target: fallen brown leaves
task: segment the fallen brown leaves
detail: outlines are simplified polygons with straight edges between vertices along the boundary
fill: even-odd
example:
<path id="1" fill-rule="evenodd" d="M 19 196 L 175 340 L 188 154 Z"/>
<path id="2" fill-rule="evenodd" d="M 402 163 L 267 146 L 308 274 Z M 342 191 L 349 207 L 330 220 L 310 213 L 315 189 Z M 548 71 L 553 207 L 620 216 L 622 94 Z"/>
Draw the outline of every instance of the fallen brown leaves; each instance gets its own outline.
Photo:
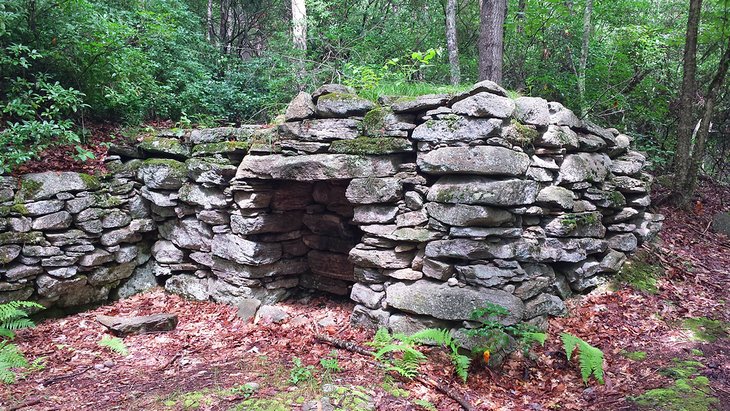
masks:
<path id="1" fill-rule="evenodd" d="M 48 410 L 167 409 L 160 400 L 171 394 L 255 382 L 262 384 L 257 396 L 271 396 L 288 389 L 287 382 L 293 356 L 315 367 L 333 348 L 314 339 L 320 333 L 363 345 L 373 333 L 348 326 L 352 303 L 323 296 L 282 304 L 291 317 L 282 324 L 245 324 L 236 317 L 235 308 L 207 302 L 191 302 L 156 290 L 94 310 L 41 323 L 37 328 L 20 332 L 16 342 L 30 358 L 46 357 L 46 369 L 31 374 L 14 385 L 0 387 L 0 407 L 25 405 L 24 410 Z M 453 375 L 448 356 L 439 348 L 428 348 L 430 361 L 421 368 L 425 376 L 460 393 L 481 410 L 622 410 L 635 409 L 627 398 L 670 382 L 656 372 L 675 357 L 687 358 L 691 349 L 702 349 L 707 367 L 703 372 L 710 379 L 713 393 L 727 409 L 730 400 L 730 346 L 725 339 L 712 344 L 693 342 L 681 327 L 682 318 L 703 317 L 730 321 L 727 303 L 730 280 L 730 241 L 706 228 L 713 213 L 730 208 L 730 190 L 704 183 L 701 188 L 702 214 L 665 207 L 659 211 L 667 216 L 660 246 L 652 251 L 668 270 L 655 296 L 625 288 L 594 294 L 569 301 L 570 316 L 550 320 L 550 336 L 545 347 L 536 347 L 533 358 L 512 358 L 502 369 L 487 371 L 481 363 L 473 365 L 468 384 L 462 386 Z M 397 383 L 411 394 L 408 398 L 396 397 L 383 390 L 383 373 L 364 356 L 340 349 L 337 359 L 344 372 L 336 374 L 337 383 L 369 387 L 379 410 L 415 410 L 414 399 L 427 399 L 440 410 L 456 410 L 460 407 L 446 396 L 415 381 Z M 93 319 L 98 315 L 146 315 L 169 311 L 179 315 L 179 326 L 174 332 L 131 336 L 123 339 L 131 354 L 123 358 L 96 345 L 107 331 Z M 576 363 L 567 363 L 558 336 L 560 332 L 569 332 L 605 351 L 606 385 L 583 385 Z M 199 409 L 228 409 L 243 399 L 233 396 Z M 621 354 L 626 351 L 647 351 L 646 361 L 632 361 Z M 324 328 L 316 323 L 325 318 L 331 319 Z"/>

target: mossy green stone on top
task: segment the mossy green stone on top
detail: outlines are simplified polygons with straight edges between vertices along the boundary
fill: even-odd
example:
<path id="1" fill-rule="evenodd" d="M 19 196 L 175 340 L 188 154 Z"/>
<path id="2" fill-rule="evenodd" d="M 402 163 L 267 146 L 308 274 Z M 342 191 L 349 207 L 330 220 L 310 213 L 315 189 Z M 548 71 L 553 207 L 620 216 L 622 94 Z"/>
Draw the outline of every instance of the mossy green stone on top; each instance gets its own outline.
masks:
<path id="1" fill-rule="evenodd" d="M 238 152 L 242 154 L 246 153 L 249 147 L 249 143 L 246 141 L 223 141 L 225 142 L 198 144 L 193 149 L 193 156 L 195 157 L 210 156 L 218 154 L 228 154 Z"/>
<path id="2" fill-rule="evenodd" d="M 389 137 L 359 137 L 352 140 L 339 140 L 332 142 L 328 152 L 340 154 L 371 155 L 383 155 L 395 153 L 409 152 L 414 150 L 411 143 L 408 139 Z"/>
<path id="3" fill-rule="evenodd" d="M 175 138 L 148 137 L 138 144 L 138 148 L 149 155 L 160 155 L 165 156 L 165 155 L 178 158 L 187 158 L 190 154 L 190 149 Z"/>

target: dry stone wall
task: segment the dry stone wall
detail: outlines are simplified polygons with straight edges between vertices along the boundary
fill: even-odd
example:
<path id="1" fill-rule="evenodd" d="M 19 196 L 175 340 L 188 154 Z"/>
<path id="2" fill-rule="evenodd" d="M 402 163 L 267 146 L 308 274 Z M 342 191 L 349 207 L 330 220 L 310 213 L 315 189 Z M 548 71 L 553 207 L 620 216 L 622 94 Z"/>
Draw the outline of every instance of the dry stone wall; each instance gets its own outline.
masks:
<path id="1" fill-rule="evenodd" d="M 36 298 L 57 305 L 73 305 L 104 299 L 110 292 L 124 295 L 152 281 L 191 298 L 233 303 L 252 298 L 269 303 L 285 298 L 300 287 L 349 296 L 356 304 L 353 322 L 407 332 L 428 326 L 460 328 L 469 324 L 471 311 L 489 302 L 509 309 L 505 323 L 527 322 L 544 327 L 547 316 L 565 313 L 563 299 L 601 284 L 621 267 L 627 255 L 660 230 L 662 217 L 648 212 L 651 177 L 643 171 L 645 156 L 630 149 L 630 137 L 581 120 L 560 104 L 533 97 L 510 98 L 502 87 L 483 81 L 462 94 L 380 99 L 379 105 L 359 97 L 348 87 L 327 84 L 311 94 L 301 92 L 289 105 L 283 122 L 276 127 L 251 127 L 198 130 L 182 135 L 158 135 L 130 148 L 114 147 L 107 164 L 113 173 L 100 182 L 88 177 L 62 188 L 46 189 L 46 183 L 31 196 L 18 195 L 35 176 L 3 180 L 0 195 L 3 205 L 1 298 Z"/>

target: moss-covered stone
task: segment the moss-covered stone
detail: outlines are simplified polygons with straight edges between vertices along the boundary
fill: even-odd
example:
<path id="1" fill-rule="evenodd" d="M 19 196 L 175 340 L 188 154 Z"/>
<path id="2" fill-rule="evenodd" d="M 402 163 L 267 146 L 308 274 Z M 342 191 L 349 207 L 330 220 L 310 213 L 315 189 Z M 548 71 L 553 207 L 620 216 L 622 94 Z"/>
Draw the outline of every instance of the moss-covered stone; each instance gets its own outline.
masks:
<path id="1" fill-rule="evenodd" d="M 20 188 L 16 194 L 16 201 L 23 201 L 34 198 L 40 191 L 43 187 L 43 183 L 39 181 L 30 179 L 23 179 L 20 184 Z"/>
<path id="2" fill-rule="evenodd" d="M 158 155 L 176 158 L 187 158 L 190 154 L 189 148 L 181 143 L 177 138 L 148 137 L 138 144 L 138 148 L 148 155 Z"/>
<path id="3" fill-rule="evenodd" d="M 193 149 L 193 156 L 195 157 L 212 156 L 218 154 L 231 154 L 236 153 L 241 154 L 245 154 L 249 147 L 249 143 L 246 141 L 223 141 L 225 142 L 200 144 L 196 145 Z"/>
<path id="4" fill-rule="evenodd" d="M 526 146 L 530 145 L 539 137 L 539 133 L 535 127 L 525 125 L 514 119 L 511 119 L 511 126 L 515 132 L 512 136 L 512 142 L 520 146 Z"/>
<path id="5" fill-rule="evenodd" d="M 31 232 L 22 233 L 18 232 L 8 232 L 0 233 L 0 245 L 15 244 L 20 244 L 31 245 L 40 244 L 45 241 L 43 234 L 41 232 L 33 231 Z"/>
<path id="6" fill-rule="evenodd" d="M 123 204 L 124 202 L 120 197 L 116 196 L 106 193 L 93 193 L 94 202 L 93 206 L 100 208 L 112 208 L 117 207 Z"/>
<path id="7" fill-rule="evenodd" d="M 361 130 L 362 134 L 375 137 L 382 136 L 385 126 L 385 120 L 388 115 L 392 113 L 391 109 L 387 107 L 376 107 L 365 114 L 361 124 Z"/>
<path id="8" fill-rule="evenodd" d="M 28 210 L 26 206 L 22 203 L 18 203 L 8 206 L 0 206 L 0 217 L 6 217 L 10 215 L 19 215 L 24 216 L 28 214 Z"/>
<path id="9" fill-rule="evenodd" d="M 79 176 L 86 186 L 86 189 L 91 191 L 100 189 L 101 185 L 100 181 L 97 177 L 87 174 L 83 173 L 79 173 Z"/>
<path id="10" fill-rule="evenodd" d="M 330 153 L 364 155 L 382 155 L 396 153 L 408 152 L 413 151 L 412 144 L 407 139 L 387 137 L 360 137 L 352 140 L 340 140 L 332 142 L 329 149 Z"/>

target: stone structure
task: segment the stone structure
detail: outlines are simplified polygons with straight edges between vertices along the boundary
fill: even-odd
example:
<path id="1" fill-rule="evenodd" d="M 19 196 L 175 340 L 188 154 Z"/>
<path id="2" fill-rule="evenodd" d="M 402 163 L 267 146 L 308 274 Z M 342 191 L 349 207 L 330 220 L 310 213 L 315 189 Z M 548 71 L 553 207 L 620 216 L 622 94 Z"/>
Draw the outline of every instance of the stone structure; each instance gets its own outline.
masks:
<path id="1" fill-rule="evenodd" d="M 149 282 L 161 282 L 167 290 L 197 299 L 208 299 L 233 304 L 252 297 L 267 304 L 283 299 L 300 286 L 350 296 L 357 304 L 352 321 L 407 332 L 426 326 L 461 328 L 473 309 L 490 302 L 510 310 L 506 323 L 525 321 L 543 327 L 547 316 L 565 313 L 563 299 L 596 286 L 619 269 L 629 253 L 660 230 L 662 217 L 648 212 L 651 177 L 642 172 L 645 156 L 630 149 L 630 137 L 582 121 L 562 105 L 531 97 L 512 99 L 495 83 L 483 82 L 458 95 L 432 95 L 403 99 L 382 99 L 377 106 L 342 85 L 325 85 L 312 94 L 300 93 L 287 108 L 284 122 L 275 128 L 249 127 L 196 130 L 179 138 L 171 135 L 149 138 L 133 148 L 114 148 L 107 164 L 112 173 L 101 181 L 71 173 L 50 173 L 4 179 L 0 188 L 2 212 L 0 300 L 33 298 L 49 305 L 69 306 L 102 300 L 111 292 L 125 296 Z"/>

